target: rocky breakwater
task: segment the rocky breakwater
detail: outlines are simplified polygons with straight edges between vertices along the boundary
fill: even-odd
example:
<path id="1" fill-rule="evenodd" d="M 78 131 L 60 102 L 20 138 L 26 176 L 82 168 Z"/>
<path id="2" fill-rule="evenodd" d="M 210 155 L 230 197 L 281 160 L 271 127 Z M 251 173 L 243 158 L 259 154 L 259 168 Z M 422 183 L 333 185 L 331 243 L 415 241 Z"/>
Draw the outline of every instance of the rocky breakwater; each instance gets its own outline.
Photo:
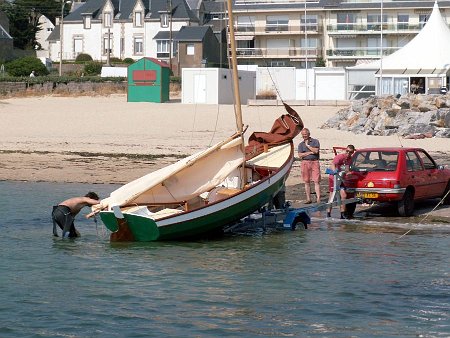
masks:
<path id="1" fill-rule="evenodd" d="M 321 128 L 333 128 L 346 131 L 350 131 L 357 134 L 376 135 L 385 136 L 397 134 L 406 138 L 418 138 L 433 137 L 450 138 L 450 94 L 444 95 L 420 95 L 411 94 L 399 97 L 389 96 L 378 97 L 374 96 L 352 102 L 349 107 L 339 110 L 337 114 L 328 120 Z"/>

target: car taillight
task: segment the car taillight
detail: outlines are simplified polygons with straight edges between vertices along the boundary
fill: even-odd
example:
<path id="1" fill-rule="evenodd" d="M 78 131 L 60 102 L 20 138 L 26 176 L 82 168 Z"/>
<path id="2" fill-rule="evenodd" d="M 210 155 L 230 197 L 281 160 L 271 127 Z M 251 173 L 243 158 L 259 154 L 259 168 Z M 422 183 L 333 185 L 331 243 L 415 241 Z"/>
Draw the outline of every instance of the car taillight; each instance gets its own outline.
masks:
<path id="1" fill-rule="evenodd" d="M 400 182 L 398 181 L 391 181 L 390 184 L 391 184 L 391 188 L 397 189 L 401 188 Z"/>

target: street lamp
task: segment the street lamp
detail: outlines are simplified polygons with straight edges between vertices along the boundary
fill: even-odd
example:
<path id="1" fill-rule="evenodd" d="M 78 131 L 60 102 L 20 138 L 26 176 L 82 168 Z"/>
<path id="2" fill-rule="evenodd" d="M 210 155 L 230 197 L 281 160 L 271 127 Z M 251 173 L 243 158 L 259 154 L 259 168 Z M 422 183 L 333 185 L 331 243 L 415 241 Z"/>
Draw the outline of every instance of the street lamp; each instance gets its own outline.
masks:
<path id="1" fill-rule="evenodd" d="M 60 59 L 59 72 L 59 76 L 62 76 L 62 67 L 63 49 L 63 22 L 64 10 L 65 4 L 71 3 L 73 1 L 69 0 L 61 0 L 61 10 L 60 29 Z"/>

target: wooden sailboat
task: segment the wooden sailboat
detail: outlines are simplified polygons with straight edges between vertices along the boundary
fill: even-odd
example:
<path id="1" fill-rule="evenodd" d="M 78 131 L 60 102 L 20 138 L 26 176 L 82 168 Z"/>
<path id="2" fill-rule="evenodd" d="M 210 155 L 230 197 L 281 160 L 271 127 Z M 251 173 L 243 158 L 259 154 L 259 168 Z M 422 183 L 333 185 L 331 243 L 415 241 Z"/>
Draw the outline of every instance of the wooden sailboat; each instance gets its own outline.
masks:
<path id="1" fill-rule="evenodd" d="M 228 4 L 232 68 L 235 99 L 237 132 L 229 138 L 207 149 L 192 155 L 173 164 L 137 179 L 112 192 L 102 203 L 93 209 L 99 213 L 102 221 L 111 232 L 111 241 L 142 241 L 175 240 L 190 238 L 221 229 L 225 226 L 233 223 L 257 210 L 273 199 L 283 186 L 289 174 L 294 158 L 294 148 L 292 140 L 303 127 L 301 119 L 293 109 L 285 104 L 287 112 L 276 120 L 270 132 L 254 133 L 250 136 L 248 146 L 244 145 L 244 135 L 241 110 L 236 56 L 234 42 L 233 19 L 230 0 Z"/>

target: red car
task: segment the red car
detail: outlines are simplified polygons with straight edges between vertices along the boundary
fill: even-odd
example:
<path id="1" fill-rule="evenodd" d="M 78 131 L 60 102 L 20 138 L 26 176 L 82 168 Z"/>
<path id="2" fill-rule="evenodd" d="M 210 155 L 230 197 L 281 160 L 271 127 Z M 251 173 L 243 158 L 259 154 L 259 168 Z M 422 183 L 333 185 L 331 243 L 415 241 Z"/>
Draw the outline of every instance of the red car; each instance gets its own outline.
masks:
<path id="1" fill-rule="evenodd" d="M 414 210 L 414 202 L 421 199 L 442 198 L 447 194 L 443 204 L 450 204 L 450 193 L 446 194 L 450 189 L 450 170 L 438 165 L 425 150 L 418 148 L 399 148 L 374 148 L 358 149 L 353 156 L 350 171 L 345 178 L 345 185 L 350 196 L 354 195 L 367 201 L 388 202 L 393 202 L 397 204 L 398 211 L 401 216 L 411 216 Z"/>

